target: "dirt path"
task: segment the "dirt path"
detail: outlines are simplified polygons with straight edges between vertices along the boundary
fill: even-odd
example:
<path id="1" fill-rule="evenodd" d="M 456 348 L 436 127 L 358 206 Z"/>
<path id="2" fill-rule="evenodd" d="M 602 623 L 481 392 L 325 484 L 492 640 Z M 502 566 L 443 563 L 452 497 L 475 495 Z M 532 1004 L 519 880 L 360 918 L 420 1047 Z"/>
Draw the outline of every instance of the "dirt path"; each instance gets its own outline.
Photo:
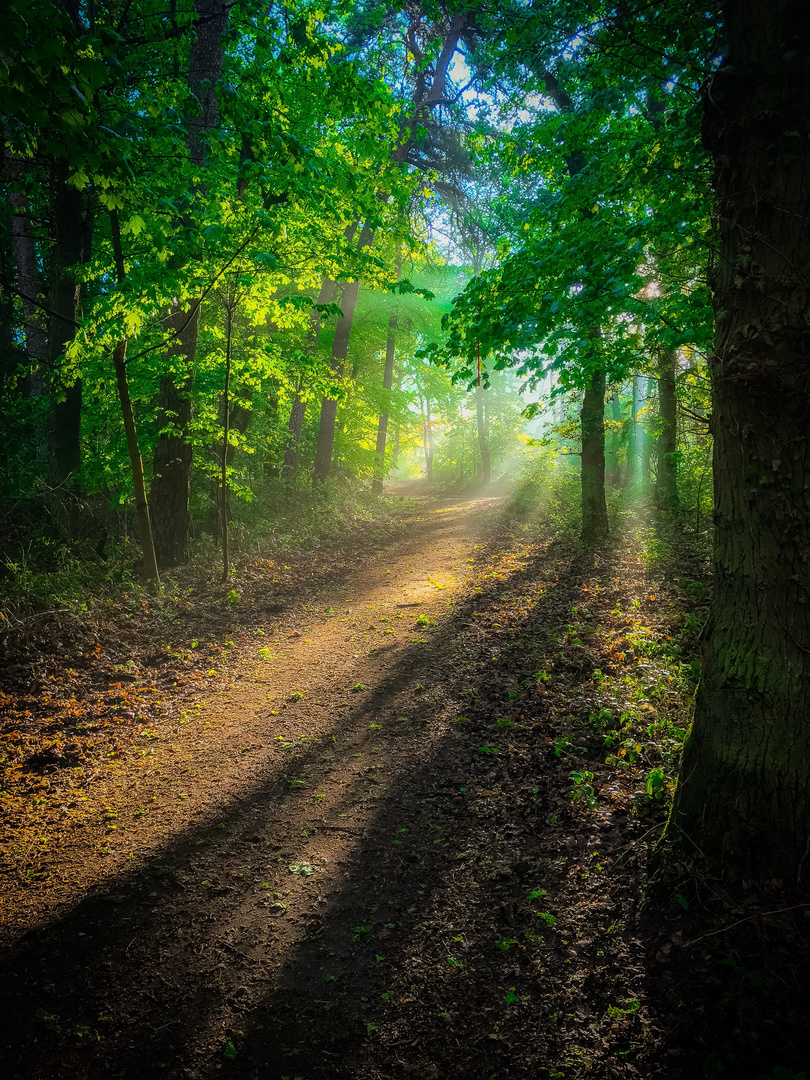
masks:
<path id="1" fill-rule="evenodd" d="M 214 688 L 186 699 L 173 724 L 145 731 L 143 744 L 95 781 L 92 813 L 66 806 L 62 839 L 50 841 L 48 889 L 36 890 L 6 921 L 6 930 L 40 924 L 16 959 L 14 1046 L 31 1016 L 37 1018 L 24 1052 L 26 1077 L 102 1075 L 102 1065 L 123 1075 L 202 1076 L 224 1064 L 241 1075 L 283 1076 L 358 1075 L 359 1064 L 340 1064 L 345 1052 L 352 1058 L 376 1029 L 380 1007 L 394 1008 L 388 986 L 393 953 L 408 947 L 406 928 L 426 917 L 450 865 L 481 853 L 465 850 L 462 836 L 448 839 L 446 810 L 474 794 L 446 741 L 477 688 L 458 684 L 470 643 L 483 635 L 470 623 L 469 596 L 504 500 L 494 498 L 427 506 L 401 539 L 330 588 L 327 566 L 316 590 L 228 649 Z M 484 758 L 488 788 L 500 772 L 494 758 Z M 407 1037 L 395 1057 L 408 1062 Z M 498 644 L 485 649 L 497 664 Z"/>
<path id="2" fill-rule="evenodd" d="M 371 533 L 356 551 L 323 552 L 276 567 L 258 560 L 240 572 L 241 600 L 194 592 L 186 625 L 179 593 L 158 614 L 172 618 L 173 642 L 159 647 L 133 625 L 144 605 L 123 608 L 120 635 L 108 633 L 82 671 L 69 670 L 57 710 L 45 671 L 6 725 L 6 766 L 3 913 L 4 978 L 0 982 L 0 1075 L 20 1080 L 205 1080 L 220 1075 L 238 1080 L 680 1080 L 723 1074 L 739 1080 L 801 1080 L 810 1047 L 797 990 L 808 962 L 807 919 L 768 896 L 739 902 L 707 887 L 642 917 L 646 856 L 662 826 L 676 729 L 687 724 L 696 630 L 705 616 L 705 593 L 694 563 L 677 586 L 678 571 L 649 557 L 662 549 L 650 522 L 639 516 L 597 551 L 554 539 L 526 499 L 520 508 L 494 496 L 458 502 L 428 500 L 397 534 Z M 87 730 L 98 717 L 85 759 L 67 738 L 66 717 Z M 36 730 L 58 722 L 65 734 L 58 759 Z"/>

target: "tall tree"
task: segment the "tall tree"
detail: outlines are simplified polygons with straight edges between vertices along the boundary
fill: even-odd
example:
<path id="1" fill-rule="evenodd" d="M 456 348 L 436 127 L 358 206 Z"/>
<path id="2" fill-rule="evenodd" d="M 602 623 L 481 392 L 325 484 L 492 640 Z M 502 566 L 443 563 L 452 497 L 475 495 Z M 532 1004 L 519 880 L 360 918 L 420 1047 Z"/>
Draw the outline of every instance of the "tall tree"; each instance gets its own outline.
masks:
<path id="1" fill-rule="evenodd" d="M 711 268 L 716 334 L 710 362 L 713 396 L 715 515 L 714 552 L 715 586 L 693 726 L 685 744 L 681 775 L 665 837 L 696 863 L 705 858 L 733 880 L 779 878 L 795 888 L 810 881 L 810 439 L 810 289 L 807 272 L 810 224 L 810 10 L 804 0 L 729 0 L 723 7 L 725 42 L 717 69 L 705 86 L 703 135 L 714 160 L 715 216 L 718 249 Z"/>
<path id="2" fill-rule="evenodd" d="M 166 373 L 161 377 L 158 400 L 160 433 L 155 445 L 151 499 L 154 538 L 158 565 L 164 567 L 176 565 L 186 560 L 190 521 L 189 498 L 193 450 L 189 430 L 192 417 L 192 391 L 202 297 L 196 296 L 183 303 L 175 303 L 168 319 L 168 327 L 173 339 L 167 354 Z M 201 179 L 207 152 L 204 134 L 215 127 L 218 116 L 217 85 L 221 77 L 224 51 L 223 37 L 228 23 L 228 5 L 222 0 L 195 0 L 196 19 L 189 57 L 188 86 L 196 107 L 187 118 L 188 131 L 187 142 L 188 155 L 196 180 L 196 188 L 204 195 L 205 186 Z"/>
<path id="3" fill-rule="evenodd" d="M 428 15 L 417 6 L 405 10 L 408 20 L 405 36 L 410 61 L 413 65 L 414 77 L 412 101 L 401 130 L 391 149 L 391 163 L 402 170 L 409 161 L 412 151 L 418 151 L 427 133 L 426 124 L 437 107 L 445 102 L 450 66 L 462 38 L 470 29 L 470 20 L 465 12 L 441 18 L 431 25 Z M 337 379 L 342 377 L 349 346 L 353 318 L 359 290 L 359 281 L 348 281 L 344 287 L 341 302 L 342 317 L 338 324 L 332 351 L 332 365 Z M 328 476 L 331 468 L 337 408 L 337 400 L 327 394 L 322 403 L 313 479 L 322 480 Z M 372 245 L 375 229 L 366 221 L 358 243 L 359 250 Z M 387 201 L 388 195 L 380 191 L 380 200 Z"/>

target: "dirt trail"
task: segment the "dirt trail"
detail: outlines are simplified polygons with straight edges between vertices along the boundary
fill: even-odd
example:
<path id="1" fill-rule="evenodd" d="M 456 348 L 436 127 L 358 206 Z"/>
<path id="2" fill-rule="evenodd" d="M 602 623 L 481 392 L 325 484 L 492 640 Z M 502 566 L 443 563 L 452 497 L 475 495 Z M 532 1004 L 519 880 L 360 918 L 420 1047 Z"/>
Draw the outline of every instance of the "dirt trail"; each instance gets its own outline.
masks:
<path id="1" fill-rule="evenodd" d="M 267 1077 L 337 1075 L 345 1067 L 342 1048 L 352 1054 L 377 1027 L 373 1018 L 386 997 L 368 998 L 406 921 L 414 888 L 424 910 L 438 874 L 410 849 L 399 858 L 398 850 L 425 800 L 460 799 L 466 777 L 443 774 L 447 735 L 463 706 L 448 683 L 445 669 L 465 664 L 458 646 L 457 604 L 467 597 L 487 537 L 495 532 L 502 498 L 428 505 L 400 539 L 330 587 L 328 566 L 321 569 L 319 587 L 228 650 L 219 687 L 188 702 L 171 730 L 158 730 L 95 785 L 93 802 L 105 812 L 88 816 L 67 811 L 63 838 L 50 854 L 49 888 L 31 892 L 28 905 L 10 915 L 5 929 L 40 924 L 13 961 L 10 1055 L 26 1077 L 120 1075 L 203 1076 L 225 1064 L 230 1072 Z M 312 1032 L 307 1032 L 312 1007 L 334 1028 L 312 1058 Z M 356 984 L 343 1010 L 330 1000 L 339 981 Z M 19 1034 L 36 1017 L 26 1048 L 19 1057 Z M 399 886 L 379 874 L 384 867 L 403 878 Z M 437 848 L 448 842 L 436 824 Z M 425 879 L 413 883 L 410 865 Z"/>
<path id="2" fill-rule="evenodd" d="M 0 989 L 0 1075 L 19 1080 L 211 1080 L 560 1080 L 687 1080 L 720 1073 L 743 1080 L 801 1079 L 810 1053 L 805 1013 L 798 1004 L 810 965 L 805 914 L 769 896 L 737 899 L 699 881 L 662 908 L 643 908 L 646 857 L 663 824 L 675 734 L 688 724 L 695 629 L 706 617 L 699 554 L 656 566 L 657 523 L 641 513 L 623 518 L 614 538 L 595 550 L 554 539 L 532 499 L 510 501 L 491 498 L 424 503 L 398 534 L 369 531 L 354 550 L 297 557 L 281 568 L 259 560 L 239 570 L 240 601 L 195 586 L 185 620 L 179 592 L 150 612 L 136 597 L 123 604 L 120 634 L 100 626 L 100 641 L 59 676 L 42 663 L 6 725 L 3 860 L 2 946 L 8 953 Z M 78 724 L 93 731 L 71 759 Z M 159 644 L 170 614 L 174 645 Z"/>

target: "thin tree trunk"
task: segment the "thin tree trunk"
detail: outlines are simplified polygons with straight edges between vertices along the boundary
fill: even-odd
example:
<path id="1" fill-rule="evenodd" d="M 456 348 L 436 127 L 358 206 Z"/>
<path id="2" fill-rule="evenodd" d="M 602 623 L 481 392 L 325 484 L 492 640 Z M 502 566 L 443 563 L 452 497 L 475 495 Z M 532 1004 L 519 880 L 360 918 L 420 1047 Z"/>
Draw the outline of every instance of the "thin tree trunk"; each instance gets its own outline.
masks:
<path id="1" fill-rule="evenodd" d="M 383 492 L 385 469 L 385 455 L 389 415 L 387 408 L 379 415 L 375 454 L 375 471 L 372 486 L 372 492 L 379 494 Z M 393 384 L 397 322 L 397 316 L 394 312 L 389 319 L 383 380 L 383 390 L 386 395 L 391 391 Z"/>
<path id="2" fill-rule="evenodd" d="M 221 460 L 220 495 L 221 529 L 223 560 L 223 583 L 229 579 L 229 535 L 228 520 L 229 516 L 227 471 L 229 454 L 230 409 L 230 388 L 233 320 L 234 316 L 234 302 L 230 299 L 226 305 L 226 364 L 223 397 L 223 405 L 224 409 Z"/>
<path id="3" fill-rule="evenodd" d="M 126 366 L 127 338 L 121 338 L 113 350 L 113 361 L 132 476 L 136 511 L 144 559 L 144 572 L 146 580 L 157 590 L 160 584 L 151 526 L 142 459 L 137 438 L 137 432 L 130 394 Z M 126 278 L 126 272 L 121 243 L 118 210 L 111 210 L 110 215 L 112 242 L 119 285 Z"/>
<path id="4" fill-rule="evenodd" d="M 393 443 L 391 471 L 398 472 L 398 461 L 400 449 L 401 426 L 401 422 L 397 416 L 394 429 L 394 439 Z M 401 361 L 396 367 L 396 393 L 400 393 L 402 386 L 403 370 Z"/>
<path id="5" fill-rule="evenodd" d="M 282 479 L 288 482 L 294 480 L 298 470 L 300 455 L 300 441 L 308 402 L 301 394 L 303 387 L 303 376 L 299 391 L 292 405 L 288 426 L 288 438 L 281 470 Z M 322 324 L 320 312 L 316 309 L 312 315 L 307 345 L 308 351 L 314 355 L 317 350 Z M 336 282 L 324 277 L 316 303 L 318 305 L 331 304 L 334 300 L 337 288 Z"/>
<path id="6" fill-rule="evenodd" d="M 192 415 L 192 399 L 193 377 L 190 372 L 179 386 L 175 375 L 165 375 L 160 378 L 158 393 L 158 434 L 154 454 L 152 494 L 153 528 L 158 565 L 163 568 L 179 565 L 187 560 L 190 519 L 189 496 L 193 450 L 187 434 Z M 184 362 L 195 355 L 199 325 L 199 302 L 191 310 L 176 308 L 168 322 L 175 335 L 175 342 L 168 357 L 180 356 Z"/>
<path id="7" fill-rule="evenodd" d="M 59 164 L 54 169 L 52 193 L 52 227 L 53 249 L 49 298 L 50 317 L 48 331 L 47 364 L 51 376 L 52 395 L 49 422 L 50 478 L 53 488 L 62 487 L 79 469 L 81 462 L 81 427 L 82 385 L 77 373 L 64 366 L 63 357 L 65 347 L 74 339 L 78 321 L 80 289 L 70 270 L 82 262 L 83 242 L 82 226 L 83 222 L 81 193 L 67 184 L 67 166 Z"/>
<path id="8" fill-rule="evenodd" d="M 631 413 L 628 437 L 628 482 L 632 485 L 635 481 L 639 473 L 638 430 L 638 414 L 639 404 L 637 376 L 633 375 L 631 381 Z"/>
<path id="9" fill-rule="evenodd" d="M 360 287 L 360 281 L 347 282 L 344 287 L 340 302 L 341 316 L 337 323 L 332 351 L 332 365 L 334 380 L 342 379 L 348 352 L 350 335 Z M 332 397 L 325 397 L 322 401 L 314 467 L 314 478 L 316 482 L 327 478 L 331 470 L 338 400 Z M 362 229 L 358 243 L 358 250 L 362 250 L 371 244 L 373 237 L 373 231 L 366 225 Z"/>
<path id="10" fill-rule="evenodd" d="M 718 255 L 710 271 L 717 328 L 711 358 L 714 448 L 714 597 L 704 637 L 704 656 L 693 724 L 685 744 L 681 774 L 665 836 L 689 861 L 724 874 L 732 884 L 780 881 L 800 891 L 810 879 L 810 503 L 807 492 L 810 473 L 810 300 L 806 264 L 810 241 L 810 79 L 810 22 L 805 9 L 790 0 L 771 0 L 770 4 L 730 3 L 725 7 L 724 65 L 712 76 L 704 96 L 704 142 L 713 154 Z"/>
<path id="11" fill-rule="evenodd" d="M 483 388 L 479 382 L 476 386 L 475 396 L 476 400 L 476 411 L 478 444 L 481 460 L 481 484 L 486 485 L 491 484 L 491 462 L 488 438 L 488 426 L 486 418 Z"/>
<path id="12" fill-rule="evenodd" d="M 604 418 L 606 378 L 604 367 L 598 367 L 586 382 L 581 411 L 581 466 L 582 540 L 592 542 L 607 536 L 608 528 L 605 489 L 605 439 Z"/>
<path id="13" fill-rule="evenodd" d="M 657 469 L 656 496 L 660 504 L 667 509 L 675 509 L 678 504 L 677 473 L 677 410 L 676 387 L 676 351 L 671 351 L 660 356 L 658 364 L 659 427 L 657 442 Z"/>
<path id="14" fill-rule="evenodd" d="M 431 482 L 433 478 L 433 451 L 432 428 L 431 401 L 426 393 L 425 398 L 424 443 L 424 447 L 426 467 L 426 479 Z"/>

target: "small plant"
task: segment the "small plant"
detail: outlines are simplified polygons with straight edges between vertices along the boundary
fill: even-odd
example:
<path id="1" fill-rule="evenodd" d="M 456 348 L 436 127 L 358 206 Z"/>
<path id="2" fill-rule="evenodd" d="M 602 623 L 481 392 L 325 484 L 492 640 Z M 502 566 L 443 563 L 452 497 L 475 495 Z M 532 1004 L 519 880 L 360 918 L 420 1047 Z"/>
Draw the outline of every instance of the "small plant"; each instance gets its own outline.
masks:
<path id="1" fill-rule="evenodd" d="M 494 722 L 493 727 L 497 729 L 503 729 L 510 728 L 514 726 L 514 721 L 509 717 L 502 717 Z"/>
<path id="2" fill-rule="evenodd" d="M 228 605 L 232 605 L 237 603 L 241 601 L 241 596 L 236 589 L 231 589 L 227 594 L 225 600 Z"/>
<path id="3" fill-rule="evenodd" d="M 373 928 L 373 924 L 367 924 L 363 925 L 354 926 L 352 933 L 352 937 L 354 941 L 359 940 L 370 933 Z"/>
<path id="4" fill-rule="evenodd" d="M 366 689 L 365 685 L 359 682 L 350 688 L 353 690 L 351 691 L 358 692 Z"/>
<path id="5" fill-rule="evenodd" d="M 595 774 L 588 770 L 581 770 L 570 773 L 570 777 L 573 782 L 574 786 L 569 796 L 575 801 L 584 801 L 589 809 L 594 809 L 597 804 L 596 796 L 592 783 Z"/>
<path id="6" fill-rule="evenodd" d="M 640 1001 L 636 999 L 630 999 L 622 1007 L 616 1006 L 612 1006 L 608 1007 L 607 1014 L 610 1019 L 621 1019 L 637 1011 L 640 1007 Z"/>
<path id="7" fill-rule="evenodd" d="M 496 948 L 502 951 L 506 952 L 513 946 L 519 944 L 517 939 L 507 938 L 501 938 L 495 942 Z"/>
<path id="8" fill-rule="evenodd" d="M 478 752 L 482 754 L 493 755 L 498 755 L 501 751 L 497 748 L 485 746 L 478 747 Z"/>
<path id="9" fill-rule="evenodd" d="M 304 695 L 304 692 L 296 690 L 289 695 L 288 701 L 295 702 L 303 699 Z"/>
<path id="10" fill-rule="evenodd" d="M 294 874 L 307 877 L 312 875 L 316 872 L 317 868 L 308 863 L 297 861 L 289 864 L 289 871 Z"/>
<path id="11" fill-rule="evenodd" d="M 377 723 L 373 723 L 369 724 L 369 730 L 373 731 L 377 731 L 381 730 L 381 725 Z"/>
<path id="12" fill-rule="evenodd" d="M 269 648 L 264 647 L 258 650 L 258 657 L 263 660 L 269 660 L 273 659 L 271 652 Z"/>
<path id="13" fill-rule="evenodd" d="M 302 790 L 307 787 L 307 781 L 299 778 L 291 778 L 288 782 L 289 790 L 292 792 Z"/>
<path id="14" fill-rule="evenodd" d="M 556 924 L 557 920 L 554 915 L 546 912 L 537 912 L 536 915 L 546 923 L 546 925 L 553 928 Z"/>
<path id="15" fill-rule="evenodd" d="M 446 959 L 449 966 L 453 968 L 460 969 L 464 967 L 464 963 L 455 957 L 451 956 L 447 956 Z"/>
<path id="16" fill-rule="evenodd" d="M 426 627 L 435 625 L 435 621 L 433 617 L 421 614 L 416 618 L 416 625 L 420 627 Z"/>

